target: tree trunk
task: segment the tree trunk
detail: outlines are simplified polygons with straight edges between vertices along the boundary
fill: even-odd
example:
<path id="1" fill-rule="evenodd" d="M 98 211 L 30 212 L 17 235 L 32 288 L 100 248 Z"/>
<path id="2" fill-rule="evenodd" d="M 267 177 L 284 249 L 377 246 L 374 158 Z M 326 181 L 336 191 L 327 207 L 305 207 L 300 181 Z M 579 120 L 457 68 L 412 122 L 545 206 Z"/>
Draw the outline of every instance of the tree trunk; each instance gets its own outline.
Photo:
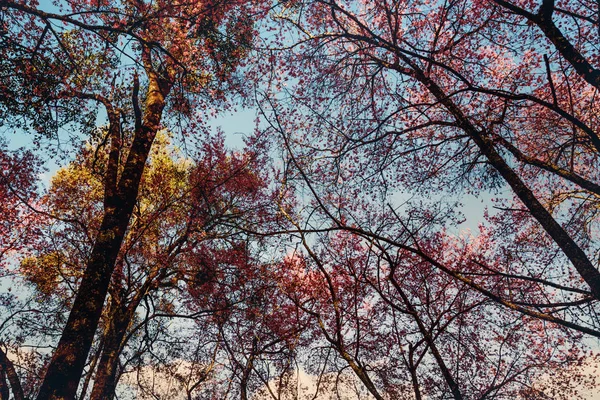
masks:
<path id="1" fill-rule="evenodd" d="M 113 298 L 109 314 L 109 326 L 104 338 L 104 345 L 97 370 L 91 395 L 90 400 L 104 400 L 113 398 L 118 381 L 117 372 L 120 355 L 128 340 L 126 337 L 128 329 L 134 317 L 136 311 L 142 300 L 152 288 L 158 285 L 157 281 L 164 267 L 157 265 L 149 271 L 147 279 L 127 305 L 125 298 Z M 167 262 L 166 265 L 171 265 L 173 253 Z M 176 247 L 174 243 L 172 249 Z"/>
<path id="2" fill-rule="evenodd" d="M 492 165 L 508 184 L 527 209 L 559 247 L 571 262 L 581 277 L 588 285 L 594 297 L 600 300 L 600 273 L 589 259 L 586 254 L 581 248 L 540 202 L 532 191 L 513 170 L 496 150 L 492 141 L 482 132 L 477 129 L 463 112 L 443 90 L 408 58 L 402 55 L 402 59 L 414 70 L 413 76 L 426 87 L 430 92 L 455 118 L 459 127 L 465 131 L 487 159 L 490 165 Z"/>
<path id="3" fill-rule="evenodd" d="M 149 152 L 156 133 L 159 128 L 166 97 L 170 90 L 170 85 L 156 74 L 147 68 L 149 83 L 143 121 L 137 129 L 120 179 L 114 188 L 106 184 L 105 206 L 103 219 L 70 314 L 62 335 L 47 370 L 37 400 L 57 399 L 74 400 L 79 382 L 99 321 L 115 264 L 138 194 L 139 186 Z M 119 166 L 109 162 L 106 173 L 107 177 Z M 149 61 L 145 65 L 152 65 Z"/>
<path id="4" fill-rule="evenodd" d="M 6 377 L 6 373 L 3 367 L 0 364 L 0 400 L 9 400 L 9 397 L 10 393 L 9 388 Z"/>
<path id="5" fill-rule="evenodd" d="M 94 384 L 91 395 L 90 400 L 111 400 L 114 396 L 117 382 L 116 378 L 118 365 L 124 338 L 133 315 L 128 311 L 137 309 L 137 307 L 123 309 L 120 304 L 114 304 L 110 317 L 109 327 L 104 341 L 104 345 L 99 362 L 94 380 Z"/>
<path id="6" fill-rule="evenodd" d="M 7 377 L 8 381 L 10 384 L 13 395 L 14 400 L 24 400 L 25 398 L 22 386 L 19 378 L 16 372 L 14 365 L 11 360 L 7 357 L 6 353 L 0 348 L 0 365 L 2 369 L 2 374 Z M 6 383 L 6 381 L 3 382 Z"/>

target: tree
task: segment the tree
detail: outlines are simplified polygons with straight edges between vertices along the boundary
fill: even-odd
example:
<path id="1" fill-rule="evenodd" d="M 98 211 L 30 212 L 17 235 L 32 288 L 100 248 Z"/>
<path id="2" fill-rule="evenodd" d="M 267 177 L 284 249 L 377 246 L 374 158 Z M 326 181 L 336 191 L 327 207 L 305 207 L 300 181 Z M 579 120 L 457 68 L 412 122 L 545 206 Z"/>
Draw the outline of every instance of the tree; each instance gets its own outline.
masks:
<path id="1" fill-rule="evenodd" d="M 92 3 L 82 1 L 59 4 L 56 12 L 45 11 L 33 4 L 5 0 L 3 8 L 2 63 L 3 87 L 2 118 L 14 126 L 30 126 L 42 134 L 54 136 L 59 128 L 75 124 L 92 129 L 96 107 L 104 107 L 108 124 L 102 140 L 109 148 L 103 183 L 103 216 L 65 328 L 45 375 L 38 398 L 73 398 L 98 324 L 116 260 L 135 205 L 144 168 L 155 136 L 166 119 L 162 116 L 167 111 L 172 117 L 167 120 L 176 122 L 175 116 L 197 116 L 196 110 L 224 99 L 225 88 L 235 86 L 234 72 L 245 54 L 253 31 L 252 19 L 260 13 L 259 2 L 238 1 L 230 2 L 186 3 L 129 1 Z M 202 117 L 190 120 L 184 130 L 191 133 L 197 132 Z M 124 140 L 122 133 L 126 127 L 134 133 L 130 142 Z M 127 153 L 127 159 L 121 164 L 119 154 Z"/>
<path id="2" fill-rule="evenodd" d="M 3 140 L 0 144 L 0 273 L 2 278 L 11 280 L 15 278 L 12 266 L 17 262 L 19 254 L 29 248 L 35 240 L 38 233 L 37 226 L 44 218 L 34 213 L 26 206 L 38 200 L 37 176 L 41 170 L 40 163 L 32 153 L 22 149 L 11 151 Z M 19 335 L 14 335 L 8 340 L 0 340 L 0 399 L 8 400 L 12 391 L 13 399 L 20 400 L 24 399 L 27 386 L 21 384 L 18 372 L 18 366 L 10 356 L 16 343 L 20 341 Z M 4 336 L 6 332 L 14 331 L 14 325 L 18 324 L 19 317 L 29 311 L 29 307 L 12 292 L 12 286 L 8 290 L 0 295 L 0 306 L 3 310 L 3 318 L 0 324 L 0 330 Z"/>
<path id="3" fill-rule="evenodd" d="M 271 20 L 259 32 L 253 23 L 266 12 L 267 2 L 68 1 L 47 9 L 31 3 L 3 0 L 0 42 L 0 118 L 4 126 L 31 130 L 39 144 L 84 138 L 91 143 L 57 179 L 45 199 L 50 206 L 43 218 L 54 218 L 53 242 L 40 239 L 37 246 L 8 246 L 30 257 L 21 263 L 21 273 L 37 286 L 39 296 L 54 299 L 48 325 L 60 326 L 63 313 L 70 312 L 37 397 L 74 399 L 82 375 L 84 397 L 95 375 L 91 397 L 110 399 L 121 376 L 135 376 L 142 396 L 164 397 L 154 379 L 162 374 L 178 382 L 187 399 L 299 395 L 291 388 L 303 369 L 317 377 L 315 397 L 326 387 L 356 382 L 356 392 L 378 398 L 557 398 L 544 374 L 551 373 L 563 397 L 578 389 L 563 377 L 585 378 L 581 366 L 596 358 L 586 336 L 600 337 L 598 248 L 598 140 L 597 4 L 544 1 L 410 1 L 295 0 L 273 4 Z M 277 185 L 261 176 L 269 163 L 255 154 L 226 152 L 207 132 L 204 116 L 226 106 L 233 92 L 246 96 L 248 80 L 261 79 L 259 104 L 268 124 L 264 137 L 277 138 L 283 157 Z M 199 152 L 191 169 L 159 154 L 161 129 L 200 139 Z M 465 212 L 462 194 L 495 196 L 476 234 L 460 231 Z M 6 356 L 11 342 L 0 351 L 0 395 L 25 392 L 8 378 L 20 370 Z M 255 69 L 245 68 L 253 38 L 262 32 L 273 44 Z M 6 193 L 22 208 L 8 217 L 17 221 L 26 209 L 39 209 L 17 190 Z M 27 181 L 34 176 L 17 167 Z"/>
<path id="4" fill-rule="evenodd" d="M 213 313 L 230 313 L 229 308 L 262 290 L 257 282 L 256 290 L 246 287 L 257 261 L 247 260 L 247 246 L 256 246 L 251 242 L 245 243 L 237 226 L 244 223 L 263 226 L 269 219 L 269 202 L 261 146 L 241 152 L 227 152 L 221 137 L 206 140 L 195 158 L 183 158 L 164 133 L 158 133 L 142 178 L 132 220 L 126 232 L 109 288 L 109 300 L 101 318 L 101 328 L 80 397 L 84 398 L 87 387 L 93 375 L 92 399 L 112 398 L 126 361 L 121 361 L 130 341 L 152 329 L 153 320 L 206 319 Z M 35 254 L 21 261 L 21 274 L 34 285 L 37 293 L 47 304 L 52 297 L 67 311 L 74 297 L 82 275 L 81 267 L 91 251 L 100 224 L 102 213 L 102 171 L 108 156 L 95 144 L 87 144 L 74 162 L 57 172 L 46 195 L 41 200 L 47 214 L 60 219 L 49 219 L 45 227 L 37 226 L 46 234 L 37 242 Z M 161 324 L 154 340 L 165 341 L 168 329 Z M 152 348 L 151 344 L 134 353 L 139 359 Z M 229 266 L 221 271 L 212 261 L 221 259 Z M 244 288 L 240 299 L 233 300 L 235 294 Z M 168 359 L 177 357 L 172 348 Z M 216 328 L 203 328 L 216 333 Z M 223 288 L 222 281 L 231 283 Z M 220 303 L 224 295 L 228 299 Z"/>
<path id="5" fill-rule="evenodd" d="M 309 370 L 317 375 L 319 370 L 338 371 L 351 370 L 375 399 L 450 398 L 518 398 L 536 395 L 541 397 L 547 390 L 544 375 L 569 369 L 570 375 L 554 375 L 553 383 L 560 387 L 560 395 L 569 398 L 577 389 L 572 387 L 573 376 L 590 374 L 577 369 L 588 356 L 579 346 L 580 335 L 574 335 L 566 327 L 546 326 L 538 320 L 502 308 L 482 294 L 473 293 L 471 288 L 408 251 L 399 251 L 388 245 L 350 233 L 339 231 L 304 237 L 304 250 L 293 253 L 285 261 L 280 274 L 281 286 L 297 308 L 291 315 L 301 314 L 309 321 L 308 337 L 303 348 L 332 348 L 334 356 L 318 355 Z M 462 249 L 441 235 L 435 235 L 428 241 L 429 250 L 452 263 L 460 264 L 469 254 L 458 254 Z"/>
<path id="6" fill-rule="evenodd" d="M 359 236 L 373 252 L 374 278 L 356 273 L 356 294 L 369 285 L 390 309 L 398 307 L 415 318 L 400 319 L 399 330 L 412 326 L 425 342 L 429 334 L 436 338 L 423 354 L 431 362 L 406 368 L 421 374 L 426 366 L 434 366 L 445 382 L 436 386 L 455 398 L 484 396 L 515 389 L 509 372 L 501 388 L 492 384 L 471 388 L 460 376 L 475 377 L 478 372 L 443 367 L 454 357 L 468 359 L 464 354 L 440 351 L 436 357 L 434 347 L 445 349 L 454 340 L 445 335 L 457 325 L 476 332 L 492 325 L 473 315 L 498 315 L 500 321 L 519 320 L 518 330 L 534 332 L 550 321 L 553 331 L 543 331 L 550 342 L 578 346 L 580 332 L 600 338 L 596 313 L 598 305 L 597 222 L 597 173 L 588 166 L 598 163 L 596 88 L 582 75 L 557 43 L 564 39 L 547 39 L 552 21 L 540 32 L 532 27 L 550 7 L 556 20 L 562 22 L 563 36 L 590 66 L 597 48 L 597 22 L 584 5 L 545 4 L 530 15 L 530 24 L 521 23 L 523 17 L 490 2 L 407 2 L 301 1 L 282 4 L 278 14 L 282 35 L 276 44 L 280 62 L 262 102 L 263 112 L 286 152 L 285 184 L 304 197 L 294 216 L 296 233 L 309 248 L 322 237 L 340 230 Z M 319 321 L 315 310 L 315 325 L 330 327 L 323 335 L 376 398 L 385 386 L 375 369 L 385 356 L 371 361 L 372 347 L 361 353 L 359 344 L 376 331 L 355 312 L 354 325 L 336 325 L 336 317 L 354 314 L 326 278 L 336 264 L 325 249 L 336 247 L 326 242 L 306 258 L 326 271 L 315 267 L 330 308 Z M 494 211 L 488 212 L 476 235 L 461 232 L 460 195 L 487 193 L 494 196 Z M 427 291 L 444 303 L 444 287 L 461 294 L 452 306 L 433 309 L 411 286 L 424 287 L 423 281 L 407 280 L 407 273 L 433 279 Z M 512 333 L 503 326 L 489 337 L 499 339 L 488 353 L 492 355 L 512 341 Z M 437 313 L 456 316 L 455 325 L 448 325 L 448 331 L 433 322 Z M 523 354 L 545 353 L 539 344 L 529 344 Z M 540 395 L 532 382 L 532 389 L 506 396 Z M 569 363 L 570 350 L 560 348 L 562 360 Z M 477 355 L 463 337 L 459 345 Z M 478 364 L 474 357 L 466 368 Z M 475 341 L 475 349 L 487 348 Z M 471 320 L 471 329 L 461 322 Z"/>
<path id="7" fill-rule="evenodd" d="M 40 169 L 39 163 L 31 152 L 20 150 L 10 152 L 7 148 L 6 143 L 0 141 L 0 164 L 1 168 L 0 183 L 0 263 L 3 275 L 7 273 L 6 269 L 13 255 L 17 253 L 27 245 L 32 236 L 32 223 L 36 221 L 35 215 L 31 213 L 26 204 L 35 202 L 37 195 L 37 175 Z"/>
<path id="8" fill-rule="evenodd" d="M 596 86 L 579 63 L 586 63 L 593 75 L 593 54 L 596 50 L 597 23 L 584 5 L 559 5 L 544 1 L 534 12 L 510 2 L 408 2 L 307 1 L 282 4 L 279 16 L 284 29 L 294 29 L 300 39 L 286 42 L 289 50 L 282 50 L 282 70 L 300 83 L 262 103 L 274 131 L 278 132 L 291 160 L 290 181 L 304 181 L 323 220 L 329 220 L 334 226 L 410 251 L 506 307 L 598 337 L 599 333 L 595 311 L 600 292 L 596 242 L 592 238 L 597 228 L 597 173 L 588 167 L 598 161 Z M 437 194 L 440 198 L 455 199 L 460 191 L 470 194 L 492 192 L 497 211 L 490 214 L 479 238 L 488 242 L 460 266 L 444 264 L 440 255 L 423 251 L 428 241 L 422 234 L 432 228 L 448 233 L 462 219 L 453 203 L 445 207 L 429 203 L 427 197 Z M 413 223 L 413 215 L 422 214 L 421 225 Z M 323 226 L 313 217 L 313 229 Z"/>

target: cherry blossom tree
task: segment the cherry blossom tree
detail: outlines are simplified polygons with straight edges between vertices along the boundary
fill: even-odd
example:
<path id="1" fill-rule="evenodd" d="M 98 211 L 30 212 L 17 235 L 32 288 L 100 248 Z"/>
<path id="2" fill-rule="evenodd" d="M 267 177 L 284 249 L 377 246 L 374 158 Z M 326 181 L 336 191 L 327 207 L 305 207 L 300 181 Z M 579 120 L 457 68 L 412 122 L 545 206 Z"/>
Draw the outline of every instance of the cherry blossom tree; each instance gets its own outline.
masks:
<path id="1" fill-rule="evenodd" d="M 23 150 L 9 151 L 5 143 L 0 143 L 0 161 L 1 169 L 0 184 L 1 214 L 0 225 L 0 264 L 3 268 L 3 275 L 8 272 L 5 268 L 11 261 L 11 256 L 19 252 L 22 248 L 27 246 L 28 241 L 33 236 L 31 230 L 35 217 L 27 207 L 27 204 L 33 203 L 37 196 L 37 189 L 36 184 L 38 180 L 37 176 L 40 172 L 40 165 L 32 153 Z"/>
<path id="2" fill-rule="evenodd" d="M 558 390 L 553 397 L 570 398 L 583 388 L 573 385 L 573 376 L 586 377 L 588 387 L 594 388 L 594 373 L 580 367 L 589 355 L 580 346 L 581 334 L 575 334 L 567 328 L 554 325 L 548 326 L 538 319 L 513 313 L 481 294 L 474 293 L 469 286 L 455 279 L 409 251 L 398 251 L 386 244 L 342 231 L 333 231 L 304 242 L 304 248 L 286 259 L 280 276 L 282 288 L 296 306 L 296 312 L 311 322 L 304 348 L 331 348 L 335 355 L 324 357 L 321 353 L 312 364 L 305 365 L 315 374 L 320 370 L 338 371 L 351 370 L 373 398 L 416 399 L 432 397 L 462 399 L 547 397 L 550 385 L 544 381 L 544 375 L 569 370 L 569 374 L 555 374 L 552 382 Z M 456 253 L 456 245 L 437 234 L 429 241 L 430 250 L 443 255 L 450 262 L 461 262 Z"/>
<path id="3" fill-rule="evenodd" d="M 39 200 L 34 196 L 35 166 L 30 155 L 10 156 L 2 149 L 3 172 L 0 193 L 7 201 L 6 225 L 0 220 L 2 261 L 10 271 L 13 254 L 23 258 L 17 270 L 46 302 L 44 342 L 59 342 L 44 366 L 44 356 L 31 362 L 46 372 L 20 386 L 12 379 L 24 371 L 6 355 L 18 347 L 18 341 L 0 343 L 0 397 L 38 392 L 38 399 L 73 399 L 77 395 L 100 399 L 115 396 L 117 384 L 137 387 L 141 396 L 157 398 L 175 395 L 155 381 L 162 375 L 189 398 L 292 398 L 301 372 L 316 376 L 316 392 L 356 382 L 356 393 L 377 398 L 565 398 L 576 394 L 576 380 L 591 375 L 581 367 L 595 361 L 597 350 L 588 344 L 599 337 L 598 156 L 598 4 L 592 2 L 496 0 L 436 1 L 293 0 L 273 3 L 251 0 L 194 2 L 129 0 L 113 1 L 59 1 L 53 4 L 0 0 L 0 119 L 4 127 L 29 131 L 41 148 L 84 145 L 70 165 L 57 173 L 47 194 Z M 206 118 L 229 106 L 232 95 L 248 100 L 251 83 L 266 127 L 244 152 L 229 152 L 207 131 Z M 482 221 L 470 232 L 462 228 L 472 203 L 462 197 L 492 197 Z M 198 148 L 190 159 L 174 160 L 162 130 L 172 132 Z M 26 213 L 41 231 L 32 235 Z M 273 167 L 267 155 L 282 154 Z"/>
<path id="4" fill-rule="evenodd" d="M 376 366 L 385 362 L 391 342 L 364 339 L 376 331 L 364 314 L 378 303 L 408 317 L 397 329 L 411 328 L 421 342 L 414 351 L 426 361 L 404 362 L 404 379 L 416 371 L 422 395 L 433 392 L 458 398 L 492 396 L 545 396 L 536 389 L 535 362 L 519 367 L 511 361 L 538 354 L 556 368 L 574 362 L 573 353 L 585 357 L 580 335 L 600 337 L 597 315 L 599 292 L 597 225 L 597 156 L 597 88 L 592 79 L 597 51 L 597 5 L 567 2 L 485 2 L 298 1 L 282 3 L 275 14 L 282 32 L 271 45 L 279 63 L 268 77 L 261 107 L 274 135 L 279 136 L 286 164 L 284 182 L 291 192 L 303 194 L 290 217 L 305 249 L 314 274 L 301 274 L 306 298 L 296 302 L 312 315 L 324 338 L 375 397 L 385 398 L 386 383 L 393 387 L 395 377 L 380 378 Z M 343 301 L 334 270 L 341 263 L 334 255 L 352 251 L 346 247 L 336 248 L 325 237 L 341 230 L 358 236 L 373 253 L 374 277 L 348 265 L 357 297 L 366 296 L 363 301 Z M 460 206 L 462 195 L 492 195 L 490 207 L 475 233 L 460 231 L 469 205 Z M 487 356 L 498 376 L 478 376 L 479 371 L 453 368 L 459 358 L 467 369 L 480 364 L 476 354 Z M 508 321 L 518 321 L 518 328 L 530 342 L 515 346 Z M 465 353 L 451 351 L 457 332 L 473 332 L 457 342 Z M 516 352 L 493 360 L 499 348 Z M 321 312 L 315 298 L 323 298 L 329 308 Z M 368 305 L 357 313 L 351 308 L 354 303 Z M 383 342 L 380 355 L 369 360 Z M 460 377 L 474 378 L 472 387 Z M 543 339 L 554 344 L 545 348 Z M 445 316 L 453 321 L 444 326 Z M 427 293 L 412 291 L 416 286 Z"/>
<path id="5" fill-rule="evenodd" d="M 585 69 L 593 75 L 598 29 L 592 10 L 581 4 L 542 2 L 538 5 L 503 2 L 419 2 L 301 1 L 282 4 L 278 14 L 284 36 L 292 29 L 296 36 L 285 36 L 279 43 L 280 65 L 262 107 L 289 154 L 289 181 L 302 182 L 312 199 L 311 209 L 319 210 L 322 219 L 304 223 L 316 230 L 331 224 L 412 252 L 493 300 L 515 310 L 598 337 L 598 324 L 595 311 L 600 292 L 597 258 L 597 176 L 592 166 L 598 161 L 596 85 Z M 449 235 L 460 228 L 460 194 L 492 194 L 494 209 L 472 239 L 471 248 L 480 247 L 462 264 L 449 267 L 440 254 L 424 252 L 428 238 L 422 233 L 431 228 Z M 294 84 L 282 85 L 289 77 Z"/>
<path id="6" fill-rule="evenodd" d="M 3 141 L 0 145 L 0 269 L 2 278 L 6 280 L 15 278 L 12 266 L 17 262 L 19 253 L 31 246 L 38 233 L 37 226 L 44 219 L 40 216 L 35 214 L 28 206 L 37 200 L 37 184 L 40 171 L 40 163 L 31 152 L 20 150 L 11 151 Z M 15 363 L 12 357 L 14 348 L 19 341 L 18 337 L 13 336 L 0 341 L 0 398 L 8 400 L 11 392 L 14 399 L 25 399 L 27 386 L 21 383 L 19 363 Z M 29 310 L 28 305 L 23 303 L 10 289 L 0 295 L 0 306 L 2 310 L 2 321 L 0 325 L 3 337 L 7 331 L 14 331 L 13 327 L 18 324 L 21 316 Z"/>

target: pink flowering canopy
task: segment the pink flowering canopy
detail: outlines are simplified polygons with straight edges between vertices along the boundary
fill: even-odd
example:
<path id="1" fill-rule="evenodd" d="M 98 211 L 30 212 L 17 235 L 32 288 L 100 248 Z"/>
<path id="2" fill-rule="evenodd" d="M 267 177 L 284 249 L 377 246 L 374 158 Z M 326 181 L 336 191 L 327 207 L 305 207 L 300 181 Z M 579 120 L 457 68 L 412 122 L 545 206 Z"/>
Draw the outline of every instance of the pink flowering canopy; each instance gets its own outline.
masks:
<path id="1" fill-rule="evenodd" d="M 409 1 L 316 0 L 260 1 L 60 0 L 50 3 L 8 0 L 0 2 L 0 122 L 6 134 L 32 135 L 35 148 L 16 151 L 0 145 L 0 262 L 5 290 L 0 295 L 0 400 L 148 398 L 228 399 L 372 398 L 377 399 L 505 399 L 592 398 L 597 387 L 600 283 L 598 238 L 600 39 L 598 2 L 535 0 Z M 259 115 L 241 149 L 228 149 L 225 137 L 210 125 L 210 117 L 250 104 Z M 39 166 L 58 149 L 68 149 L 68 161 L 46 182 Z"/>

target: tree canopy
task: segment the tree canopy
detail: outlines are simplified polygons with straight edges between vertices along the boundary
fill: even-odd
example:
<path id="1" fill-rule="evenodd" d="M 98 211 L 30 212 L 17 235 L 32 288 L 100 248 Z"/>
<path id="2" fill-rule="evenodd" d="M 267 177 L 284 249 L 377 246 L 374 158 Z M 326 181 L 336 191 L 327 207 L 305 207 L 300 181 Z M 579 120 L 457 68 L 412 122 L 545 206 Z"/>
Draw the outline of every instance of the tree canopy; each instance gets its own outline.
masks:
<path id="1" fill-rule="evenodd" d="M 599 198 L 600 5 L 591 1 L 474 0 L 470 1 L 311 0 L 265 1 L 58 0 L 51 2 L 0 0 L 0 160 L 0 277 L 0 400 L 45 399 L 352 399 L 587 399 L 597 393 L 600 283 Z M 211 118 L 245 108 L 257 111 L 255 125 L 243 126 L 244 144 L 232 149 Z M 44 172 L 47 161 L 57 155 L 61 168 Z M 32 145 L 15 150 L 27 135 Z"/>

